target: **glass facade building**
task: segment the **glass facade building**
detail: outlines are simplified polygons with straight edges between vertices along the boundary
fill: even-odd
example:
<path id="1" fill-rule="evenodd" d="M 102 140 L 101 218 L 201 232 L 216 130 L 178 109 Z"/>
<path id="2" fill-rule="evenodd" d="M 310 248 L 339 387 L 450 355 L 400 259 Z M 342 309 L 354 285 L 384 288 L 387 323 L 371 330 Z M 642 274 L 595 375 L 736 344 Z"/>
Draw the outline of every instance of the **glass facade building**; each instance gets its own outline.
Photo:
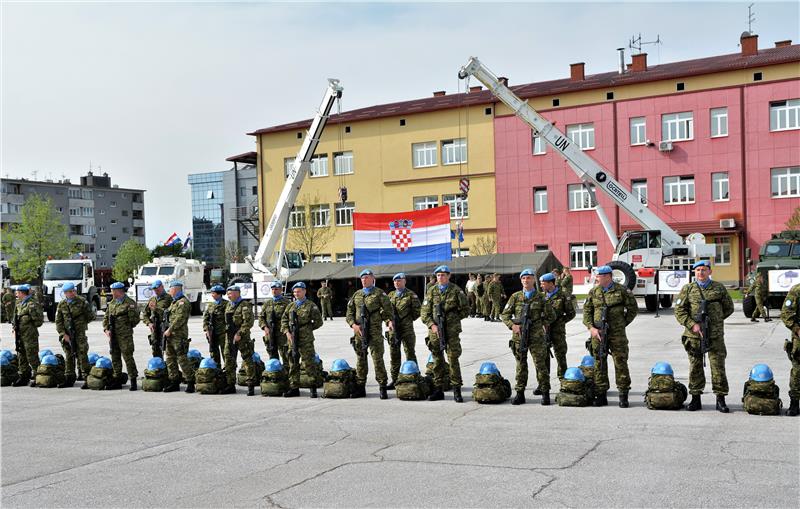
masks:
<path id="1" fill-rule="evenodd" d="M 224 238 L 224 189 L 223 182 L 224 172 L 210 172 L 212 173 L 193 174 L 188 176 L 188 182 L 191 188 L 192 210 L 192 220 L 194 251 L 197 258 L 206 262 L 210 267 L 221 266 L 223 262 Z"/>

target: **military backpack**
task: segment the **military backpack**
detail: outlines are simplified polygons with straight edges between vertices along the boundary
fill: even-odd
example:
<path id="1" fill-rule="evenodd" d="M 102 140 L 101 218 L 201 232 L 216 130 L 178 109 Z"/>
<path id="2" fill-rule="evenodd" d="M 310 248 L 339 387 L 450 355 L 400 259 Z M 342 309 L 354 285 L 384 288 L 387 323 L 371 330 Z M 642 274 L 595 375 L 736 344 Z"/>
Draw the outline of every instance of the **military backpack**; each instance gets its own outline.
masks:
<path id="1" fill-rule="evenodd" d="M 683 383 L 675 381 L 673 375 L 663 374 L 652 374 L 649 379 L 648 386 L 644 399 L 648 409 L 655 410 L 677 410 L 681 409 L 688 395 L 688 391 L 686 387 Z"/>
<path id="2" fill-rule="evenodd" d="M 443 387 L 440 388 L 444 391 L 448 391 L 452 389 L 449 373 L 449 364 L 444 360 L 444 372 L 445 374 Z M 433 380 L 434 377 L 434 371 L 433 367 L 434 365 L 433 361 L 426 363 L 426 376 Z"/>
<path id="3" fill-rule="evenodd" d="M 261 390 L 261 395 L 267 397 L 277 397 L 282 395 L 289 390 L 290 386 L 288 376 L 285 369 L 283 368 L 278 371 L 264 371 L 262 377 L 260 386 Z"/>
<path id="4" fill-rule="evenodd" d="M 35 377 L 36 387 L 53 388 L 65 382 L 65 360 L 62 354 L 56 354 L 55 356 L 58 361 L 58 365 L 50 365 L 40 364 L 37 369 Z"/>
<path id="5" fill-rule="evenodd" d="M 18 377 L 18 360 L 15 355 L 9 362 L 8 364 L 2 366 L 0 370 L 0 386 L 10 386 L 17 381 Z"/>
<path id="6" fill-rule="evenodd" d="M 254 378 L 255 381 L 260 380 L 265 369 L 265 365 L 262 360 L 258 359 L 253 361 L 253 367 L 255 375 Z M 247 386 L 247 374 L 244 365 L 238 370 L 237 377 L 237 385 L 245 387 Z"/>
<path id="7" fill-rule="evenodd" d="M 412 374 L 400 374 L 395 384 L 396 394 L 399 400 L 416 401 L 426 399 L 432 393 L 433 381 L 430 376 L 423 376 L 418 373 Z"/>
<path id="8" fill-rule="evenodd" d="M 322 388 L 327 375 L 323 370 L 321 359 L 318 363 L 316 380 L 307 373 L 305 362 L 301 363 L 300 370 L 299 387 L 309 389 L 313 387 L 316 388 Z"/>
<path id="9" fill-rule="evenodd" d="M 330 372 L 323 385 L 323 397 L 333 399 L 342 399 L 349 398 L 355 386 L 355 369 L 351 368 L 346 370 Z"/>
<path id="10" fill-rule="evenodd" d="M 567 380 L 565 379 L 560 382 L 560 391 L 556 396 L 556 402 L 559 406 L 572 407 L 583 407 L 587 406 L 591 403 L 593 398 L 591 389 L 592 383 L 588 380 Z M 585 368 L 581 367 L 582 371 Z"/>
<path id="11" fill-rule="evenodd" d="M 128 378 L 127 373 L 121 373 L 118 379 L 115 379 L 112 368 L 102 368 L 95 365 L 91 369 L 86 381 L 89 389 L 96 390 L 119 389 L 123 384 L 127 383 Z"/>
<path id="12" fill-rule="evenodd" d="M 479 403 L 500 403 L 505 401 L 510 398 L 512 392 L 510 382 L 498 374 L 482 374 L 478 373 L 475 378 L 475 382 L 473 386 L 473 399 Z"/>
<path id="13" fill-rule="evenodd" d="M 218 368 L 206 367 L 198 368 L 195 374 L 195 388 L 198 393 L 203 394 L 218 394 L 224 387 L 224 378 L 223 371 Z"/>
<path id="14" fill-rule="evenodd" d="M 745 411 L 753 415 L 779 415 L 782 407 L 782 402 L 779 396 L 780 390 L 773 380 L 762 382 L 751 380 L 747 380 L 744 385 L 743 394 L 743 404 Z"/>
<path id="15" fill-rule="evenodd" d="M 142 382 L 142 389 L 147 392 L 162 392 L 164 387 L 169 383 L 168 374 L 166 368 L 152 370 L 147 368 L 144 372 L 145 376 Z"/>

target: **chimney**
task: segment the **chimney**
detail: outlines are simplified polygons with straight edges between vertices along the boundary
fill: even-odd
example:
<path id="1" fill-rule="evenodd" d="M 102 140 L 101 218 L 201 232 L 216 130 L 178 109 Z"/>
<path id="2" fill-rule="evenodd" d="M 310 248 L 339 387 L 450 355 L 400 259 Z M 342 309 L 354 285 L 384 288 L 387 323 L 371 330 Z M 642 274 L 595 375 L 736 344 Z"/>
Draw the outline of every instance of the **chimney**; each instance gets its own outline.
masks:
<path id="1" fill-rule="evenodd" d="M 434 91 L 433 94 L 434 97 L 439 97 L 444 96 L 446 95 L 446 91 L 442 90 L 440 91 Z"/>
<path id="2" fill-rule="evenodd" d="M 749 34 L 746 32 L 742 34 L 740 40 L 741 52 L 742 56 L 750 56 L 758 54 L 758 35 L 754 34 Z"/>
<path id="3" fill-rule="evenodd" d="M 638 72 L 647 71 L 647 53 L 640 53 L 632 56 L 632 60 L 631 69 L 634 72 Z"/>
<path id="4" fill-rule="evenodd" d="M 478 85 L 479 86 L 473 86 L 469 88 L 469 93 L 479 92 L 482 90 L 482 86 Z"/>
<path id="5" fill-rule="evenodd" d="M 782 47 L 787 47 L 791 45 L 792 41 L 790 40 L 784 40 L 780 41 L 776 41 L 775 43 L 775 47 L 777 48 Z"/>
<path id="6" fill-rule="evenodd" d="M 570 64 L 570 81 L 583 81 L 585 78 L 585 71 L 584 69 L 585 63 L 583 62 L 576 63 Z"/>
<path id="7" fill-rule="evenodd" d="M 625 49 L 623 48 L 617 48 L 619 58 L 618 69 L 618 73 L 621 75 L 625 73 L 625 54 L 624 56 Z"/>
<path id="8" fill-rule="evenodd" d="M 498 77 L 498 81 L 502 83 L 504 86 L 508 86 L 508 78 L 506 77 Z"/>

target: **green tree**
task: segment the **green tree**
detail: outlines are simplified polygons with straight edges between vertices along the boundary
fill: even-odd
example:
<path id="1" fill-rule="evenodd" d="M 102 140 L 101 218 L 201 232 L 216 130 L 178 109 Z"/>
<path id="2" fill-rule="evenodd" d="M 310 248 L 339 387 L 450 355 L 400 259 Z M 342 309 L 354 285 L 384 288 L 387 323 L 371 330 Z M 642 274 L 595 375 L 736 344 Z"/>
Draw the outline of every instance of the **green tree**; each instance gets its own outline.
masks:
<path id="1" fill-rule="evenodd" d="M 183 243 L 179 242 L 172 245 L 160 245 L 152 250 L 152 257 L 172 256 L 175 257 L 185 256 L 182 252 Z"/>
<path id="2" fill-rule="evenodd" d="M 112 272 L 112 277 L 117 281 L 124 281 L 131 277 L 135 270 L 142 265 L 152 260 L 151 252 L 146 246 L 133 239 L 129 239 L 122 244 L 118 250 Z"/>
<path id="3" fill-rule="evenodd" d="M 32 194 L 26 200 L 20 212 L 21 222 L 11 224 L 3 230 L 2 241 L 2 251 L 7 254 L 9 268 L 16 281 L 40 281 L 45 262 L 50 257 L 54 259 L 62 259 L 77 251 L 76 246 L 70 241 L 67 226 L 61 222 L 61 215 L 54 207 L 49 197 L 42 197 L 37 194 Z"/>

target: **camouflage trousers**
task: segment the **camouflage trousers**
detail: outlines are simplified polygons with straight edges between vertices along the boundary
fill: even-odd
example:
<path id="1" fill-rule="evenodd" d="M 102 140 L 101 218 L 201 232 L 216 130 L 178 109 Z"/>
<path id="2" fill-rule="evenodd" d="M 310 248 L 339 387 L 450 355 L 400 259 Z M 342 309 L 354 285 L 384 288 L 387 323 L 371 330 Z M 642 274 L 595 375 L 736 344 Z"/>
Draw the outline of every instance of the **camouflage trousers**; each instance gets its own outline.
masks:
<path id="1" fill-rule="evenodd" d="M 757 295 L 755 297 L 755 307 L 751 316 L 752 319 L 759 318 L 766 318 L 768 315 L 765 307 L 764 300 L 761 296 Z"/>
<path id="2" fill-rule="evenodd" d="M 516 360 L 516 380 L 515 391 L 524 391 L 526 387 L 528 379 L 528 365 L 527 352 L 529 352 L 533 360 L 536 373 L 537 382 L 540 389 L 544 392 L 550 392 L 549 357 L 549 351 L 546 346 L 543 338 L 532 338 L 529 342 L 526 355 L 520 355 L 520 342 L 517 337 L 509 341 L 509 345 Z"/>
<path id="3" fill-rule="evenodd" d="M 320 373 L 318 373 L 319 367 L 315 359 L 315 351 L 314 340 L 304 338 L 299 340 L 298 349 L 300 358 L 296 363 L 289 354 L 289 376 L 290 388 L 295 389 L 300 387 L 300 364 L 303 363 L 310 378 L 315 379 L 319 378 Z M 288 354 L 289 349 L 287 345 L 286 350 Z M 364 375 L 366 379 L 366 372 Z"/>
<path id="4" fill-rule="evenodd" d="M 218 366 L 222 366 L 222 360 L 224 357 L 224 344 L 223 344 L 226 340 L 226 336 L 224 332 L 215 334 L 215 341 L 212 343 L 209 339 L 209 355 L 215 362 Z"/>
<path id="5" fill-rule="evenodd" d="M 389 345 L 390 355 L 390 372 L 392 381 L 396 381 L 398 377 L 401 366 L 401 345 L 405 352 L 406 360 L 417 362 L 415 351 L 416 338 L 412 326 L 411 330 L 401 330 L 399 335 L 400 339 L 395 345 L 395 336 L 391 334 L 387 341 Z"/>
<path id="6" fill-rule="evenodd" d="M 133 355 L 134 351 L 134 343 L 132 335 L 129 337 L 116 335 L 117 348 L 111 348 L 110 351 L 114 376 L 117 377 L 122 373 L 122 361 L 124 360 L 128 375 L 131 380 L 135 379 L 138 375 L 137 369 Z"/>
<path id="7" fill-rule="evenodd" d="M 256 380 L 255 367 L 252 359 L 254 351 L 254 341 L 249 338 L 243 337 L 237 342 L 229 341 L 226 336 L 223 342 L 224 370 L 226 380 L 229 385 L 235 385 L 237 372 L 237 352 L 241 355 L 243 366 L 245 370 L 246 380 L 246 384 L 257 384 L 261 382 Z"/>
<path id="8" fill-rule="evenodd" d="M 88 342 L 85 333 L 79 333 L 74 337 L 70 337 L 70 343 L 66 343 L 62 338 L 61 343 L 65 359 L 65 376 L 68 378 L 75 376 L 75 362 L 72 354 L 73 350 L 73 345 L 77 345 L 77 355 L 81 374 L 86 378 L 91 368 L 88 361 Z"/>
<path id="9" fill-rule="evenodd" d="M 450 383 L 454 387 L 461 387 L 463 384 L 459 360 L 462 350 L 458 333 L 452 333 L 447 335 L 446 342 L 446 353 L 448 358 Z M 439 339 L 430 334 L 429 335 L 426 342 L 433 358 L 433 362 L 434 382 L 435 386 L 440 388 L 445 385 L 445 365 L 444 352 L 440 352 Z"/>
<path id="10" fill-rule="evenodd" d="M 494 319 L 499 319 L 500 314 L 502 311 L 501 302 L 501 298 L 494 298 L 490 300 L 491 306 L 491 317 Z"/>
<path id="11" fill-rule="evenodd" d="M 563 376 L 568 366 L 567 365 L 566 355 L 568 350 L 566 338 L 566 333 L 564 328 L 562 325 L 562 329 L 558 330 L 554 328 L 551 330 L 552 348 L 557 364 L 557 375 L 559 380 L 563 380 Z M 549 365 L 549 354 L 548 356 L 548 367 Z"/>
<path id="12" fill-rule="evenodd" d="M 165 352 L 163 352 L 161 348 L 160 341 L 154 338 L 155 334 L 148 334 L 148 341 L 150 345 L 152 357 L 159 357 L 163 359 Z"/>
<path id="13" fill-rule="evenodd" d="M 727 353 L 723 337 L 715 338 L 711 337 L 710 342 L 710 348 L 708 355 L 712 380 L 712 393 L 723 396 L 728 394 L 729 389 L 725 366 L 725 361 Z M 701 340 L 683 336 L 682 341 L 689 358 L 689 381 L 688 386 L 689 394 L 696 395 L 702 394 L 706 384 L 703 362 L 703 355 L 701 351 Z"/>
<path id="14" fill-rule="evenodd" d="M 380 332 L 372 331 L 369 342 L 368 349 L 371 355 L 375 372 L 375 378 L 379 385 L 383 386 L 388 384 L 388 377 L 385 366 L 384 359 L 384 350 L 383 337 Z M 356 382 L 360 385 L 365 385 L 369 371 L 367 359 L 362 350 L 363 342 L 362 336 L 356 336 L 350 339 L 356 354 Z"/>
<path id="15" fill-rule="evenodd" d="M 193 365 L 189 360 L 187 356 L 189 345 L 189 338 L 177 338 L 171 336 L 167 338 L 166 349 L 166 362 L 169 379 L 174 382 L 181 382 L 181 373 L 187 382 L 194 382 L 194 370 Z"/>
<path id="16" fill-rule="evenodd" d="M 18 373 L 21 378 L 30 379 L 36 372 L 40 363 L 38 355 L 39 347 L 38 335 L 31 335 L 24 336 L 21 340 L 23 349 L 17 350 L 18 362 Z"/>
<path id="17" fill-rule="evenodd" d="M 284 367 L 288 369 L 291 362 L 288 345 L 288 341 L 285 335 L 281 335 L 277 338 L 276 347 L 277 352 L 271 352 L 270 349 L 269 339 L 264 335 L 263 341 L 268 355 L 270 359 L 279 359 Z"/>
<path id="18" fill-rule="evenodd" d="M 468 302 L 470 310 L 469 313 L 471 315 L 475 315 L 477 311 L 477 296 L 475 292 L 474 291 L 472 292 L 468 292 L 467 295 Z"/>
<path id="19" fill-rule="evenodd" d="M 613 336 L 609 335 L 608 339 L 609 343 L 609 351 L 614 363 L 616 387 L 620 393 L 627 393 L 631 385 L 631 380 L 628 365 L 628 357 L 629 353 L 627 336 L 623 335 L 619 335 Z M 603 359 L 601 364 L 601 359 L 598 358 L 599 341 L 592 337 L 592 351 L 595 358 L 595 363 L 594 382 L 597 393 L 603 393 L 608 391 L 610 386 L 608 375 L 608 359 Z"/>
<path id="20" fill-rule="evenodd" d="M 800 360 L 793 359 L 789 382 L 789 395 L 791 399 L 800 399 Z"/>
<path id="21" fill-rule="evenodd" d="M 331 299 L 327 298 L 321 298 L 320 301 L 321 307 L 320 305 L 323 320 L 329 317 L 333 318 L 333 315 Z"/>

